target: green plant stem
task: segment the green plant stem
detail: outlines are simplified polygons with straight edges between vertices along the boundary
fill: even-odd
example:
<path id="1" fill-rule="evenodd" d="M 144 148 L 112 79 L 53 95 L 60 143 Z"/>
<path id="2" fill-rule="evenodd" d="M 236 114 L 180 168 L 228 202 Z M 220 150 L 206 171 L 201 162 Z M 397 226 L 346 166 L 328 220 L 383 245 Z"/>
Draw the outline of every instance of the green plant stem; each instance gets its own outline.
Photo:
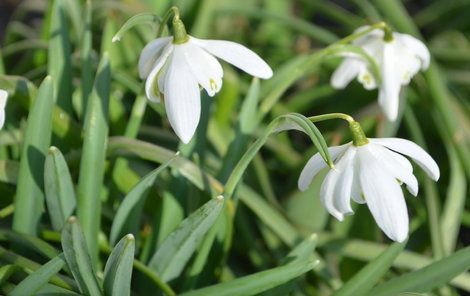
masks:
<path id="1" fill-rule="evenodd" d="M 170 19 L 172 15 L 175 19 L 180 19 L 180 15 L 179 10 L 176 6 L 172 6 L 165 14 L 162 19 L 160 23 L 157 34 L 157 38 L 162 36 L 164 28 L 165 28 L 165 25 Z"/>
<path id="2" fill-rule="evenodd" d="M 133 266 L 138 270 L 144 274 L 156 284 L 165 294 L 169 296 L 173 296 L 176 295 L 176 294 L 169 285 L 167 285 L 164 281 L 160 279 L 160 277 L 144 264 L 143 263 L 139 261 L 134 259 Z"/>
<path id="3" fill-rule="evenodd" d="M 353 117 L 347 114 L 341 113 L 328 113 L 330 114 L 325 114 L 314 116 L 306 117 L 312 122 L 319 122 L 327 120 L 336 119 L 341 119 L 345 120 L 349 123 L 353 122 L 355 121 Z"/>

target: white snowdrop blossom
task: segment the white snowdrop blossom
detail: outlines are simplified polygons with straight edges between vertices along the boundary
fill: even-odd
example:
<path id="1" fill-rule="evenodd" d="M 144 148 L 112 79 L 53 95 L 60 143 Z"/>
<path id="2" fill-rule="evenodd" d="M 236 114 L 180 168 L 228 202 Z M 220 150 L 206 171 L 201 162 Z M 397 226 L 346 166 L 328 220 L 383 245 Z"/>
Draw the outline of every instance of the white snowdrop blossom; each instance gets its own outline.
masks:
<path id="1" fill-rule="evenodd" d="M 381 81 L 379 86 L 365 60 L 356 55 L 348 55 L 343 61 L 333 74 L 331 78 L 331 85 L 336 88 L 341 89 L 345 87 L 356 77 L 361 84 L 368 90 L 379 88 L 378 102 L 388 119 L 392 121 L 396 120 L 398 114 L 399 104 L 399 94 L 402 86 L 409 84 L 411 78 L 420 70 L 424 70 L 428 68 L 430 61 L 430 53 L 426 46 L 419 40 L 410 35 L 395 32 L 391 33 L 390 40 L 384 40 L 384 31 L 380 29 L 376 29 L 354 40 L 351 44 L 361 47 L 378 65 L 381 77 Z M 366 30 L 370 27 L 366 26 L 356 30 L 356 32 Z"/>
<path id="2" fill-rule="evenodd" d="M 4 127 L 3 126 L 5 122 L 5 109 L 8 96 L 8 93 L 4 90 L 0 89 L 0 129 Z"/>
<path id="3" fill-rule="evenodd" d="M 368 139 L 369 143 L 356 147 L 352 142 L 339 146 L 328 148 L 329 152 L 335 165 L 327 174 L 321 186 L 320 195 L 321 201 L 331 215 L 342 221 L 345 215 L 354 214 L 350 203 L 350 199 L 360 204 L 366 203 L 377 224 L 388 237 L 395 241 L 402 242 L 407 238 L 409 223 L 406 203 L 400 186 L 403 182 L 411 194 L 416 196 L 418 192 L 418 183 L 413 173 L 413 168 L 410 162 L 403 155 L 410 157 L 436 182 L 439 178 L 440 172 L 436 163 L 427 152 L 411 141 L 398 138 L 378 138 L 374 139 Z M 303 191 L 307 189 L 317 173 L 328 166 L 317 152 L 307 163 L 300 174 L 298 182 L 299 189 Z"/>
<path id="4" fill-rule="evenodd" d="M 156 39 L 145 46 L 141 53 L 138 66 L 140 78 L 146 79 L 145 87 L 147 98 L 156 103 L 163 99 L 170 124 L 182 142 L 187 143 L 191 140 L 199 122 L 201 110 L 200 95 L 200 87 L 204 89 L 210 97 L 214 96 L 222 87 L 223 68 L 215 57 L 222 59 L 251 75 L 265 79 L 270 78 L 273 73 L 268 64 L 255 53 L 247 48 L 235 42 L 216 40 L 203 40 L 188 35 L 187 40 L 183 43 L 174 42 L 174 37 L 164 37 Z"/>

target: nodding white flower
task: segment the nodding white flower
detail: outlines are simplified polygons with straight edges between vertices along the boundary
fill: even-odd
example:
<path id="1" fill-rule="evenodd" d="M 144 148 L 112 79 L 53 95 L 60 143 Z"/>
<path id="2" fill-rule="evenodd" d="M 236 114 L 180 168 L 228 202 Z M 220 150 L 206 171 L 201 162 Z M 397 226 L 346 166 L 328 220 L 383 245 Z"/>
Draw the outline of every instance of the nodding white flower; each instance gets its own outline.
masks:
<path id="1" fill-rule="evenodd" d="M 381 77 L 381 82 L 379 86 L 371 72 L 366 61 L 355 55 L 351 56 L 347 56 L 333 74 L 331 78 L 331 85 L 336 88 L 341 89 L 351 82 L 350 81 L 356 77 L 361 84 L 368 90 L 379 88 L 379 92 L 378 101 L 388 119 L 392 121 L 396 120 L 398 114 L 399 100 L 399 95 L 402 85 L 407 85 L 412 77 L 420 70 L 424 70 L 428 68 L 430 60 L 430 53 L 426 46 L 419 40 L 410 35 L 393 32 L 388 38 L 385 36 L 384 31 L 380 29 L 376 29 L 354 40 L 352 44 L 360 47 L 375 60 L 379 68 Z M 370 27 L 366 26 L 356 30 L 356 32 L 367 30 Z"/>
<path id="2" fill-rule="evenodd" d="M 335 164 L 334 168 L 329 171 L 322 184 L 320 192 L 321 201 L 331 215 L 342 221 L 345 215 L 353 214 L 350 202 L 350 198 L 359 204 L 367 203 L 369 209 L 378 225 L 389 238 L 395 241 L 402 242 L 407 238 L 409 221 L 406 203 L 400 186 L 403 182 L 411 194 L 416 196 L 418 192 L 418 183 L 413 173 L 413 168 L 410 162 L 402 154 L 411 158 L 436 182 L 439 178 L 440 172 L 436 163 L 427 152 L 413 142 L 404 139 L 394 138 L 380 138 L 375 139 L 368 139 L 368 143 L 357 147 L 351 142 L 343 145 L 329 148 L 329 152 Z M 307 163 L 300 174 L 298 182 L 299 189 L 303 191 L 307 189 L 317 173 L 328 165 L 317 152 Z"/>
<path id="3" fill-rule="evenodd" d="M 5 109 L 8 96 L 8 93 L 4 90 L 0 89 L 0 129 L 4 127 L 3 126 L 5 121 Z"/>
<path id="4" fill-rule="evenodd" d="M 139 63 L 139 74 L 142 79 L 146 79 L 146 96 L 152 101 L 158 102 L 163 98 L 169 121 L 175 132 L 182 142 L 188 143 L 191 139 L 200 120 L 200 86 L 205 89 L 209 96 L 213 96 L 222 88 L 223 69 L 215 56 L 254 76 L 265 79 L 270 78 L 273 73 L 268 64 L 255 53 L 247 48 L 235 42 L 216 40 L 202 40 L 188 35 L 184 43 L 174 42 L 174 37 L 164 37 L 156 39 L 145 46 L 140 56 Z"/>

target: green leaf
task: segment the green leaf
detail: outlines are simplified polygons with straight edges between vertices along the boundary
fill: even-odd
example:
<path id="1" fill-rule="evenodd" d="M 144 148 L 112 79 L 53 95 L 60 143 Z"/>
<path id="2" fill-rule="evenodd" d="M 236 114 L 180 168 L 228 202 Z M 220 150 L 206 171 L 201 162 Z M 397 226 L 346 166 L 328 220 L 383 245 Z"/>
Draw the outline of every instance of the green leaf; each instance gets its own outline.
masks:
<path id="1" fill-rule="evenodd" d="M 46 158 L 44 176 L 45 191 L 46 201 L 53 228 L 58 231 L 62 229 L 65 222 L 72 214 L 76 206 L 76 198 L 70 173 L 66 162 L 60 150 L 55 147 L 51 147 Z"/>
<path id="2" fill-rule="evenodd" d="M 370 295 L 379 296 L 396 295 L 402 292 L 407 292 L 422 293 L 430 291 L 445 284 L 458 275 L 468 269 L 470 265 L 470 247 L 466 247 L 445 258 L 435 262 L 423 268 L 392 279 L 387 282 L 376 287 L 368 294 Z"/>
<path id="3" fill-rule="evenodd" d="M 16 231 L 35 235 L 44 206 L 43 184 L 44 180 L 42 174 L 44 171 L 45 156 L 49 147 L 51 137 L 52 121 L 51 121 L 53 102 L 53 91 L 52 78 L 48 76 L 44 80 L 39 89 L 38 94 L 28 118 L 24 139 L 20 163 L 16 198 L 15 199 L 15 210 L 13 218 L 13 229 Z"/>
<path id="4" fill-rule="evenodd" d="M 104 175 L 104 171 L 106 148 L 108 132 L 108 105 L 110 93 L 111 75 L 107 54 L 104 54 L 98 68 L 92 93 L 88 102 L 84 131 L 84 140 L 80 168 L 77 193 L 78 203 L 78 209 L 77 214 L 79 219 L 82 224 L 89 251 L 93 259 L 94 265 L 97 261 L 98 251 L 98 233 L 100 228 L 101 214 L 101 201 L 100 196 Z"/>
<path id="5" fill-rule="evenodd" d="M 0 240 L 7 240 L 23 248 L 36 253 L 44 256 L 51 259 L 59 255 L 59 253 L 53 246 L 46 242 L 35 236 L 19 233 L 13 231 L 7 230 L 0 230 Z"/>
<path id="6" fill-rule="evenodd" d="M 354 295 L 365 295 L 382 277 L 389 269 L 398 255 L 399 255 L 407 243 L 394 243 L 375 259 L 370 262 L 363 268 L 352 278 L 345 283 L 340 289 L 334 293 L 335 296 Z"/>
<path id="7" fill-rule="evenodd" d="M 116 42 L 120 40 L 125 32 L 129 30 L 135 26 L 143 24 L 152 24 L 161 20 L 160 17 L 154 14 L 148 13 L 141 13 L 132 17 L 124 23 L 124 24 L 112 38 L 112 42 Z"/>
<path id="8" fill-rule="evenodd" d="M 48 262 L 32 273 L 17 285 L 17 286 L 8 294 L 12 296 L 35 295 L 37 291 L 47 283 L 51 277 L 58 273 L 63 267 L 65 265 L 65 261 L 63 255 L 61 254 Z"/>
<path id="9" fill-rule="evenodd" d="M 1 267 L 0 268 L 0 286 L 9 279 L 11 275 L 18 271 L 22 269 L 19 266 L 10 264 L 8 264 Z"/>
<path id="10" fill-rule="evenodd" d="M 131 291 L 132 266 L 133 264 L 134 258 L 135 240 L 133 234 L 125 235 L 114 248 L 109 257 L 105 267 L 104 276 L 104 295 L 123 296 L 129 296 Z"/>
<path id="11" fill-rule="evenodd" d="M 102 294 L 92 265 L 91 260 L 82 231 L 77 219 L 73 216 L 69 218 L 62 231 L 62 235 L 61 242 L 65 258 L 74 278 L 76 281 L 81 292 L 93 296 Z"/>
<path id="12" fill-rule="evenodd" d="M 126 138 L 127 137 L 110 137 L 108 145 L 108 154 L 111 156 L 135 156 L 150 161 L 158 163 L 163 163 L 174 157 L 175 152 L 167 149 L 160 146 L 139 140 Z M 180 156 L 170 163 L 170 167 L 176 170 L 198 188 L 214 194 L 221 194 L 223 191 L 223 185 L 218 180 L 204 172 L 199 166 L 185 158 Z"/>
<path id="13" fill-rule="evenodd" d="M 298 261 L 247 276 L 238 278 L 228 282 L 215 285 L 181 294 L 183 296 L 210 296 L 214 295 L 235 296 L 244 296 L 255 295 L 267 290 L 283 284 L 313 269 L 317 262 L 306 260 L 304 261 Z"/>
<path id="14" fill-rule="evenodd" d="M 180 224 L 178 228 L 167 237 L 154 255 L 150 261 L 149 266 L 157 272 L 165 282 L 174 279 L 179 275 L 190 258 L 207 232 L 214 223 L 219 215 L 224 204 L 223 196 L 218 196 L 205 204 L 193 213 Z"/>
<path id="15" fill-rule="evenodd" d="M 111 229 L 110 238 L 110 243 L 114 244 L 119 236 L 122 236 L 123 231 L 125 230 L 128 219 L 131 213 L 138 205 L 143 203 L 147 195 L 148 191 L 153 185 L 155 181 L 158 176 L 174 159 L 173 157 L 159 167 L 148 174 L 134 187 L 131 190 L 126 196 L 123 201 L 119 207 L 115 216 L 114 217 Z"/>
<path id="16" fill-rule="evenodd" d="M 254 142 L 247 150 L 233 170 L 226 183 L 225 190 L 225 194 L 227 198 L 231 198 L 237 185 L 241 180 L 243 175 L 249 164 L 251 162 L 258 152 L 266 142 L 271 134 L 289 130 L 298 130 L 307 134 L 314 144 L 325 161 L 331 166 L 333 165 L 332 161 L 330 157 L 326 143 L 321 133 L 311 121 L 303 115 L 295 113 L 289 113 L 291 114 L 282 115 L 274 119 L 269 125 L 263 135 Z"/>
<path id="17" fill-rule="evenodd" d="M 82 95 L 81 108 L 77 111 L 81 115 L 85 114 L 86 110 L 85 109 L 87 105 L 89 97 L 93 87 L 93 81 L 92 58 L 92 7 L 91 0 L 87 0 L 84 5 L 85 17 L 82 33 L 81 39 L 81 55 L 80 57 L 82 65 L 81 80 L 81 91 Z"/>
<path id="18" fill-rule="evenodd" d="M 54 0 L 52 7 L 49 32 L 48 61 L 48 72 L 54 79 L 54 85 L 56 101 L 57 105 L 70 114 L 72 110 L 71 106 L 72 82 L 71 49 L 70 40 L 68 30 L 68 25 L 65 12 L 65 0 Z"/>

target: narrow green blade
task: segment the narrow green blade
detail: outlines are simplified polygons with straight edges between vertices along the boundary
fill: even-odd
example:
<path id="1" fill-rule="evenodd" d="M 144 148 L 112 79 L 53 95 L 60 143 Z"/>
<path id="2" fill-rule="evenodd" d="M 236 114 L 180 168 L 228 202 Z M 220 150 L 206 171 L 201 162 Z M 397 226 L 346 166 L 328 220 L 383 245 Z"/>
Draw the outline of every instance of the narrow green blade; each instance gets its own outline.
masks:
<path id="1" fill-rule="evenodd" d="M 314 268 L 318 261 L 312 261 L 304 260 L 271 269 L 233 280 L 229 282 L 219 284 L 185 293 L 181 294 L 183 296 L 210 296 L 214 295 L 235 296 L 244 296 L 255 295 L 285 283 L 301 275 Z"/>
<path id="2" fill-rule="evenodd" d="M 101 295 L 101 291 L 91 261 L 90 255 L 87 249 L 86 242 L 77 219 L 73 216 L 69 218 L 62 231 L 61 243 L 66 261 L 78 285 L 81 292 L 85 294 L 94 296 L 97 295 Z"/>
<path id="3" fill-rule="evenodd" d="M 60 150 L 55 147 L 51 147 L 47 156 L 45 164 L 44 178 L 46 201 L 53 228 L 58 231 L 62 229 L 65 222 L 72 214 L 76 206 L 76 198 L 70 173 L 66 162 Z"/>
<path id="4" fill-rule="evenodd" d="M 160 247 L 150 261 L 149 266 L 157 272 L 161 276 L 164 281 L 169 281 L 179 276 L 188 261 L 207 232 L 214 223 L 224 205 L 224 200 L 221 195 L 209 201 L 193 213 L 180 224 L 178 228 L 174 231 L 165 239 Z"/>
<path id="5" fill-rule="evenodd" d="M 56 274 L 62 269 L 65 264 L 65 260 L 62 254 L 61 254 L 48 262 L 32 273 L 17 285 L 8 295 L 15 296 L 32 295 L 34 294 L 49 281 L 50 278 Z"/>
<path id="6" fill-rule="evenodd" d="M 39 89 L 36 101 L 34 101 L 32 109 L 29 115 L 23 143 L 23 150 L 21 156 L 15 203 L 15 210 L 13 218 L 13 230 L 24 233 L 32 234 L 36 234 L 39 222 L 44 206 L 43 183 L 43 177 L 40 173 L 44 171 L 44 164 L 47 151 L 50 143 L 52 124 L 51 120 L 53 103 L 53 85 L 52 78 L 48 76 L 44 80 Z"/>
<path id="7" fill-rule="evenodd" d="M 129 234 L 124 236 L 115 247 L 111 253 L 106 264 L 104 274 L 104 295 L 123 296 L 129 296 L 131 291 L 132 266 L 134 259 L 135 242 L 133 234 Z"/>

